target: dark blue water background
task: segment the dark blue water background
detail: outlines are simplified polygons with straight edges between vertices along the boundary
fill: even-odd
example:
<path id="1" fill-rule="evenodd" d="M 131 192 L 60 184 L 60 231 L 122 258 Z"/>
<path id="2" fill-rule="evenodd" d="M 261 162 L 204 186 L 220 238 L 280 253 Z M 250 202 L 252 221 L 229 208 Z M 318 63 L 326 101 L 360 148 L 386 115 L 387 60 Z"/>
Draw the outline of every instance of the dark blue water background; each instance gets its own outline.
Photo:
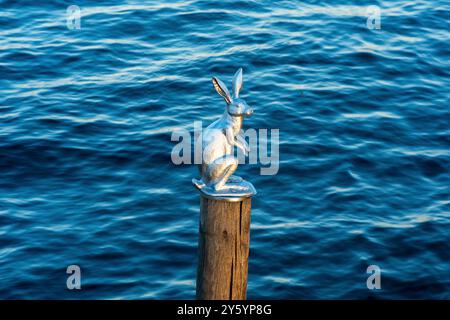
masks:
<path id="1" fill-rule="evenodd" d="M 229 85 L 236 68 L 243 66 L 245 83 L 242 95 L 256 112 L 244 125 L 253 128 L 280 128 L 280 170 L 276 176 L 260 176 L 259 165 L 240 166 L 239 174 L 253 182 L 259 193 L 253 200 L 248 298 L 332 299 L 381 298 L 450 298 L 450 128 L 449 94 L 450 80 L 449 3 L 445 1 L 182 1 L 97 1 L 1 1 L 0 28 L 0 298 L 105 298 L 109 299 L 194 298 L 199 198 L 190 181 L 198 173 L 195 166 L 171 164 L 171 131 L 191 128 L 194 120 L 210 122 L 223 111 L 224 103 L 215 93 L 209 78 L 217 74 Z M 76 264 L 82 268 L 82 291 L 66 290 L 66 266 Z M 372 292 L 366 288 L 366 267 L 374 263 L 382 269 L 382 290 Z M 69 30 L 66 25 L 66 8 L 73 3 L 82 9 L 81 30 Z M 364 13 L 369 4 L 381 7 L 381 30 L 368 30 Z"/>

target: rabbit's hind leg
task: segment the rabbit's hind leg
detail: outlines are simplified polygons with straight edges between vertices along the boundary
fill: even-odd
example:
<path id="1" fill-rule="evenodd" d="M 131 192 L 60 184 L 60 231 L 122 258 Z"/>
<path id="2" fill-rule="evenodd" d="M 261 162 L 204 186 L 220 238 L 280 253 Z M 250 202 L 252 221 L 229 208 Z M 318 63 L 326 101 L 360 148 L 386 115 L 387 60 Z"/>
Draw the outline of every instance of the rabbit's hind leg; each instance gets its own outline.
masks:
<path id="1" fill-rule="evenodd" d="M 208 171 L 208 175 L 211 180 L 211 184 L 213 184 L 215 190 L 217 191 L 225 188 L 225 185 L 229 177 L 234 173 L 238 166 L 238 160 L 234 156 L 230 155 L 226 155 L 216 160 L 210 164 Z"/>

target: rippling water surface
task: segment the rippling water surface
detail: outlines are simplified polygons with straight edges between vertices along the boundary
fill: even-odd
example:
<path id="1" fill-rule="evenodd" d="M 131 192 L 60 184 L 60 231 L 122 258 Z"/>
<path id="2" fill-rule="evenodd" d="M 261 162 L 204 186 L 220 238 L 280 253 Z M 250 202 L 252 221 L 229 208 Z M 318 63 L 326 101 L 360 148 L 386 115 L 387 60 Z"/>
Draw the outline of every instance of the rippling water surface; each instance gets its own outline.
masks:
<path id="1" fill-rule="evenodd" d="M 224 103 L 215 93 L 209 78 L 217 74 L 228 84 L 238 66 L 245 67 L 243 96 L 256 113 L 244 123 L 247 128 L 280 128 L 280 168 L 277 176 L 260 176 L 260 165 L 241 165 L 238 174 L 251 180 L 259 192 L 253 200 L 248 298 L 330 299 L 391 298 L 450 298 L 450 127 L 449 95 L 450 79 L 449 2 L 443 1 L 187 1 L 68 2 L 64 1 L 1 1 L 0 37 L 0 298 L 40 298 L 159 299 L 194 298 L 199 199 L 189 180 L 198 174 L 193 165 L 174 166 L 170 159 L 172 130 L 191 129 L 193 120 L 212 120 L 223 111 Z M 82 291 L 66 290 L 66 267 L 74 263 L 82 267 Z M 373 263 L 382 269 L 382 290 L 371 291 L 366 288 L 366 268 Z M 69 30 L 66 25 L 66 8 L 71 3 L 81 7 L 81 30 Z M 365 11 L 370 4 L 381 7 L 381 30 L 367 29 Z"/>

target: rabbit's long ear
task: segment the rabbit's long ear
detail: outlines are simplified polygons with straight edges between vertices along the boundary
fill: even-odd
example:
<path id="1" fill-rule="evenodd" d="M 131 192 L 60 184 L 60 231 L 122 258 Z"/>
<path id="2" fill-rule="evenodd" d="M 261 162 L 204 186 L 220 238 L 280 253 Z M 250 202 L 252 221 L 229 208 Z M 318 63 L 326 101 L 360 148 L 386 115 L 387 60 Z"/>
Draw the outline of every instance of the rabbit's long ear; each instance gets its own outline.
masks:
<path id="1" fill-rule="evenodd" d="M 232 103 L 232 98 L 225 84 L 219 79 L 215 77 L 213 77 L 212 80 L 214 86 L 217 92 L 224 98 L 228 105 Z"/>
<path id="2" fill-rule="evenodd" d="M 232 84 L 234 97 L 239 97 L 239 93 L 242 87 L 243 81 L 243 72 L 242 68 L 239 68 L 235 74 L 233 78 Z"/>

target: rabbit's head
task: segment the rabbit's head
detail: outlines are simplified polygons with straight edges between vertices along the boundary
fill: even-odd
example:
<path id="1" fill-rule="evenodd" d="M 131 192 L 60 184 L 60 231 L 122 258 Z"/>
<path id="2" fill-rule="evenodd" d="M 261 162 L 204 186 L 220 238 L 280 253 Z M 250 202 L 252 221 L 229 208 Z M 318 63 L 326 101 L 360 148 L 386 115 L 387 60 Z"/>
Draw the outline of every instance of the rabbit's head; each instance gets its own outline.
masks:
<path id="1" fill-rule="evenodd" d="M 214 87 L 221 97 L 222 96 L 227 104 L 227 110 L 228 114 L 235 117 L 244 116 L 249 116 L 253 114 L 253 109 L 247 105 L 247 104 L 243 99 L 239 98 L 239 93 L 243 83 L 243 73 L 242 68 L 239 68 L 235 74 L 233 78 L 232 84 L 233 90 L 233 96 L 231 96 L 225 84 L 221 80 L 216 77 L 213 77 L 212 80 Z"/>

